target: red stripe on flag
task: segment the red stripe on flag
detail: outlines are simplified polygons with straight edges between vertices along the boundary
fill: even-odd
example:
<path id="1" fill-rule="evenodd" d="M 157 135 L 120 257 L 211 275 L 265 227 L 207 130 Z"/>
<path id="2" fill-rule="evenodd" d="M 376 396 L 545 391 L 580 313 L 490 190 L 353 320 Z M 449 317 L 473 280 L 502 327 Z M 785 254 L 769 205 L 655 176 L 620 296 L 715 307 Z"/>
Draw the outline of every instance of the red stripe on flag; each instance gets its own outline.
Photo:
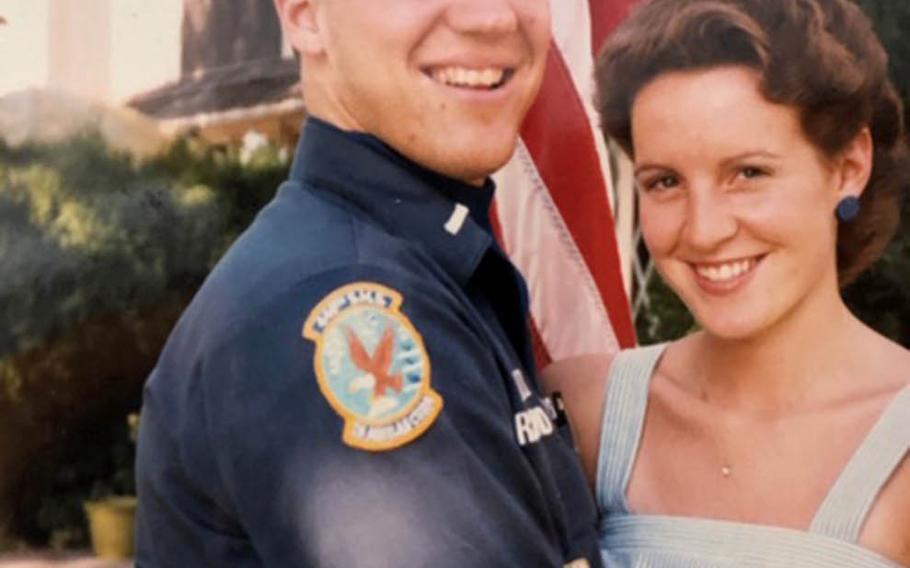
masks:
<path id="1" fill-rule="evenodd" d="M 532 316 L 529 320 L 529 326 L 534 358 L 538 369 L 544 369 L 552 363 L 552 358 L 540 333 L 539 328 Z M 565 322 L 566 325 L 572 325 L 572 322 Z"/>
<path id="2" fill-rule="evenodd" d="M 603 44 L 610 32 L 627 16 L 629 11 L 634 3 L 634 0 L 589 0 L 589 6 L 592 28 L 592 48 L 595 58 L 598 54 Z"/>
<path id="3" fill-rule="evenodd" d="M 521 134 L 542 178 L 559 210 L 595 281 L 605 305 L 619 344 L 623 347 L 632 347 L 635 343 L 635 335 L 628 302 L 622 284 L 619 253 L 606 185 L 599 167 L 599 158 L 585 109 L 577 93 L 571 76 L 558 48 L 554 44 L 549 51 L 547 69 L 541 91 L 523 123 Z"/>
<path id="4" fill-rule="evenodd" d="M 502 249 L 506 251 L 503 229 L 499 216 L 498 209 L 495 199 L 491 204 L 489 213 L 490 215 L 491 226 L 493 233 Z"/>

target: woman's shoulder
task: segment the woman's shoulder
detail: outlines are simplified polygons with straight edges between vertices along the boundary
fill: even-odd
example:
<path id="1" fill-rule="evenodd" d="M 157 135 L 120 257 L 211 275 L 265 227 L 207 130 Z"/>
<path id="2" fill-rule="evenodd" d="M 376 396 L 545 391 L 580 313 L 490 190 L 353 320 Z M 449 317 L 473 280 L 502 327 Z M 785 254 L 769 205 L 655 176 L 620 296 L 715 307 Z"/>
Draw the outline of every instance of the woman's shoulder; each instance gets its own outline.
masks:
<path id="1" fill-rule="evenodd" d="M 678 350 L 683 340 L 670 343 L 665 343 L 621 349 L 610 352 L 595 353 L 573 356 L 555 361 L 544 368 L 541 374 L 544 390 L 549 393 L 558 392 L 563 393 L 574 390 L 587 390 L 596 387 L 602 390 L 609 382 L 611 376 L 621 367 L 651 368 L 658 365 L 664 353 L 669 350 Z"/>
<path id="2" fill-rule="evenodd" d="M 890 462 L 887 480 L 880 490 L 865 522 L 860 539 L 860 544 L 903 564 L 910 565 L 910 524 L 905 522 L 907 512 L 910 508 L 910 454 L 905 450 L 910 444 L 910 428 L 901 425 L 896 430 L 904 433 L 895 442 L 903 447 L 897 449 L 903 456 L 897 464 Z M 864 397 L 887 412 L 901 424 L 906 424 L 910 413 L 910 399 L 907 394 L 910 384 L 910 350 L 892 340 L 871 331 L 857 343 L 857 352 L 862 354 L 862 361 L 865 365 L 862 371 L 863 385 L 870 394 L 866 397 L 857 396 L 858 404 L 862 404 Z M 877 458 L 883 465 L 889 462 L 878 454 Z"/>
<path id="3" fill-rule="evenodd" d="M 910 506 L 910 462 L 906 457 L 903 463 L 898 467 L 879 495 L 869 517 L 865 522 L 859 542 L 864 546 L 910 566 L 910 526 L 905 522 L 906 512 Z"/>
<path id="4" fill-rule="evenodd" d="M 571 357 L 555 362 L 544 369 L 541 375 L 544 390 L 550 393 L 559 392 L 565 405 L 575 444 L 579 451 L 587 478 L 593 487 L 596 474 L 604 400 L 611 366 L 618 352 L 605 352 Z"/>
<path id="5" fill-rule="evenodd" d="M 573 356 L 555 361 L 544 368 L 541 374 L 544 388 L 547 392 L 563 391 L 567 387 L 576 387 L 581 382 L 601 379 L 606 380 L 613 362 L 619 352 L 614 350 L 613 352 L 593 353 Z"/>
<path id="6" fill-rule="evenodd" d="M 625 360 L 647 348 L 636 347 L 608 352 L 594 353 L 578 355 L 561 359 L 553 362 L 543 369 L 541 375 L 544 390 L 549 393 L 560 392 L 564 394 L 569 391 L 580 390 L 588 390 L 593 387 L 604 387 L 608 382 L 615 362 Z"/>
<path id="7" fill-rule="evenodd" d="M 559 392 L 565 404 L 575 440 L 588 476 L 592 484 L 596 474 L 596 466 L 600 445 L 601 431 L 609 384 L 616 365 L 635 364 L 632 360 L 663 350 L 663 347 L 639 347 L 618 351 L 581 355 L 560 360 L 546 367 L 542 373 L 543 389 L 549 393 Z"/>
<path id="8" fill-rule="evenodd" d="M 910 386 L 910 349 L 870 329 L 865 329 L 866 333 L 855 342 L 854 354 L 850 359 L 851 376 L 863 378 L 857 384 L 857 388 L 869 393 L 868 398 L 891 399 Z M 856 400 L 860 400 L 865 397 L 857 396 Z"/>

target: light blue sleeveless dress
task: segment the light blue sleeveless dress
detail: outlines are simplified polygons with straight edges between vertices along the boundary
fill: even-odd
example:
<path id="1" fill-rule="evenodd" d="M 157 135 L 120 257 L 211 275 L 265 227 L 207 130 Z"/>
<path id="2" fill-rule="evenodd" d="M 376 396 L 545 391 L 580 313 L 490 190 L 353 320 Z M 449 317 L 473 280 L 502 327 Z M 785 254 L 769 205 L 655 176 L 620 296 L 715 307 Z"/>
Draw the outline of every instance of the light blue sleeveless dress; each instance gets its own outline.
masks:
<path id="1" fill-rule="evenodd" d="M 627 490 L 642 432 L 651 378 L 665 344 L 621 352 L 613 362 L 606 401 L 596 485 L 598 503 L 604 516 L 600 527 L 602 555 L 607 568 L 753 568 L 759 567 L 818 568 L 900 568 L 898 564 L 857 544 L 862 526 L 879 492 L 902 461 L 910 445 L 910 388 L 905 388 L 889 406 L 841 474 L 817 513 L 808 531 L 710 519 L 632 514 L 627 499 Z"/>

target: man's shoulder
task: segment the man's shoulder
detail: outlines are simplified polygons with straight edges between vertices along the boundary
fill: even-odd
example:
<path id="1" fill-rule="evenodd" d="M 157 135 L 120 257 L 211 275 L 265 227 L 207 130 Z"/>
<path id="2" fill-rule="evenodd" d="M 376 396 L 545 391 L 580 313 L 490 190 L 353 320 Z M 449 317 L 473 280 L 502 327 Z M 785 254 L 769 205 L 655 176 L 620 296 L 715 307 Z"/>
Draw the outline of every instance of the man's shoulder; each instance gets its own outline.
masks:
<path id="1" fill-rule="evenodd" d="M 257 280 L 263 278 L 274 281 L 290 268 L 298 277 L 307 271 L 318 271 L 335 262 L 347 262 L 356 257 L 355 234 L 357 222 L 353 215 L 340 204 L 321 199 L 305 189 L 299 182 L 289 181 L 280 187 L 274 199 L 259 213 L 254 221 L 232 245 L 213 271 L 209 280 L 225 279 L 247 282 L 258 289 L 262 283 Z"/>
<path id="2" fill-rule="evenodd" d="M 390 234 L 344 202 L 311 192 L 297 182 L 287 182 L 280 189 L 274 200 L 262 210 L 253 223 L 230 248 L 207 279 L 197 298 L 201 303 L 215 303 L 220 309 L 235 306 L 248 312 L 293 290 L 301 299 L 310 290 L 318 296 L 323 282 L 342 281 L 346 278 L 368 278 L 372 273 L 388 271 L 404 275 L 419 270 L 407 260 L 415 256 L 415 243 L 408 243 Z"/>
<path id="3" fill-rule="evenodd" d="M 344 204 L 314 195 L 295 182 L 288 182 L 280 188 L 277 196 L 257 217 L 253 224 L 237 239 L 206 280 L 182 318 L 172 337 L 191 338 L 194 344 L 204 337 L 206 350 L 214 349 L 238 333 L 245 333 L 267 320 L 277 325 L 283 317 L 298 318 L 307 313 L 330 296 L 349 286 L 365 283 L 389 289 L 406 297 L 418 294 L 436 297 L 444 277 L 420 251 L 420 244 L 403 240 L 387 232 Z"/>

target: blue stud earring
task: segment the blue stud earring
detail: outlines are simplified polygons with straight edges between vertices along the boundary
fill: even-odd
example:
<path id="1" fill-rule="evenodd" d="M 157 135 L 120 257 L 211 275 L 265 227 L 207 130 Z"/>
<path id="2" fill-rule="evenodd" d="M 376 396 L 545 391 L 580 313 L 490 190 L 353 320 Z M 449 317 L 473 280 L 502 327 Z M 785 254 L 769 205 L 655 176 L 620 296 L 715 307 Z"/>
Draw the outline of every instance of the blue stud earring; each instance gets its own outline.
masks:
<path id="1" fill-rule="evenodd" d="M 854 220 L 858 215 L 861 208 L 860 199 L 852 194 L 841 199 L 837 206 L 836 212 L 838 217 L 841 221 L 848 222 Z"/>

